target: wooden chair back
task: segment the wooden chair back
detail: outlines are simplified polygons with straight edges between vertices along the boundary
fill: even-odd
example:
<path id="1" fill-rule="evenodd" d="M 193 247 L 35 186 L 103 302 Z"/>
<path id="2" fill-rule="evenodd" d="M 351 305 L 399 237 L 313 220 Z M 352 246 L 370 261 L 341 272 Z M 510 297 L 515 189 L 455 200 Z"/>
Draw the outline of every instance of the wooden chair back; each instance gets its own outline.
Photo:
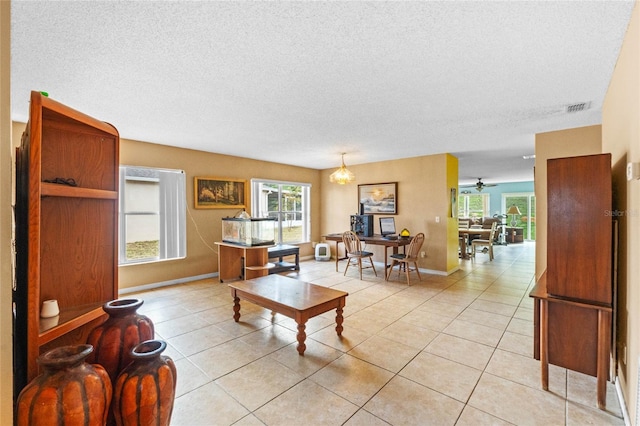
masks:
<path id="1" fill-rule="evenodd" d="M 425 237 L 424 233 L 417 233 L 413 238 L 409 246 L 407 253 L 407 258 L 416 259 L 418 256 L 421 248 L 424 242 Z"/>
<path id="2" fill-rule="evenodd" d="M 343 233 L 342 239 L 345 246 L 345 250 L 347 255 L 351 255 L 359 253 L 361 250 L 361 243 L 359 237 L 352 231 L 347 231 Z"/>

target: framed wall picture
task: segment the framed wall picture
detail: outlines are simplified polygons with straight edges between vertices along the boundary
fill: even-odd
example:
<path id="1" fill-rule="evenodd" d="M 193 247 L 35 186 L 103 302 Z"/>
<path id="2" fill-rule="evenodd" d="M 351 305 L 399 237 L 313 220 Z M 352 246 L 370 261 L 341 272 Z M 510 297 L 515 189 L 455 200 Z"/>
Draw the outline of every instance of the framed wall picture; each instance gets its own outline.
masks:
<path id="1" fill-rule="evenodd" d="M 238 209 L 245 208 L 247 196 L 247 184 L 246 180 L 211 177 L 194 177 L 194 187 L 195 209 L 228 209 L 226 208 Z"/>
<path id="2" fill-rule="evenodd" d="M 451 200 L 450 209 L 450 217 L 455 218 L 457 215 L 458 210 L 457 199 L 457 189 L 455 188 L 451 188 L 450 191 L 450 202 Z"/>
<path id="3" fill-rule="evenodd" d="M 397 182 L 391 182 L 389 183 L 367 184 L 362 184 L 358 185 L 358 198 L 359 210 L 361 214 L 386 214 L 393 215 L 397 214 Z"/>

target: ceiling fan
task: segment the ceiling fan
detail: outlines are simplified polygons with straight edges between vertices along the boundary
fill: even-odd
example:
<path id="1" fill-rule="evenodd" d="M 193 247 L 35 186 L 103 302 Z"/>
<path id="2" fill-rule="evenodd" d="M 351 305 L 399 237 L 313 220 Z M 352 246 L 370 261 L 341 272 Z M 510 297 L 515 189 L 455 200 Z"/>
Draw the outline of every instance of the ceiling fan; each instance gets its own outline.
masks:
<path id="1" fill-rule="evenodd" d="M 498 185 L 496 184 L 486 184 L 482 182 L 482 178 L 478 178 L 478 182 L 474 185 L 468 186 L 463 186 L 463 188 L 470 188 L 474 187 L 478 192 L 480 192 L 486 187 L 493 187 Z"/>

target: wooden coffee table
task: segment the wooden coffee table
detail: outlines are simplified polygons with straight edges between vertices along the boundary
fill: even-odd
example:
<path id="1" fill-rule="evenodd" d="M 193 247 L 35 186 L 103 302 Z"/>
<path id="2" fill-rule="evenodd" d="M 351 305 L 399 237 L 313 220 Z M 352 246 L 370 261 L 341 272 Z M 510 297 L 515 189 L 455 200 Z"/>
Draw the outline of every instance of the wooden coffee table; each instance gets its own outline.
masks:
<path id="1" fill-rule="evenodd" d="M 305 342 L 306 338 L 305 327 L 308 319 L 336 308 L 336 333 L 341 336 L 343 329 L 342 325 L 343 319 L 342 315 L 348 293 L 294 279 L 280 275 L 270 275 L 244 281 L 239 281 L 228 284 L 234 301 L 234 319 L 237 323 L 240 318 L 240 299 L 246 300 L 273 311 L 294 319 L 298 325 L 297 329 L 298 353 L 303 356 L 306 347 Z"/>

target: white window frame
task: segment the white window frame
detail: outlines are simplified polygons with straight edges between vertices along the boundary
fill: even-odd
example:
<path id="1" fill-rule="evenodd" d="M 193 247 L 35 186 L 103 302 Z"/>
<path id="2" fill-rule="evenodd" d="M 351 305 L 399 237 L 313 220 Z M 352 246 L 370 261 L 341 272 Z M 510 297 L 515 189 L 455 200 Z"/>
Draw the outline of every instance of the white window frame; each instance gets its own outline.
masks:
<path id="1" fill-rule="evenodd" d="M 459 217 L 466 218 L 470 218 L 469 205 L 469 196 L 481 196 L 483 200 L 483 212 L 481 217 L 490 217 L 490 194 L 486 193 L 470 193 L 468 194 L 460 194 L 458 201 L 462 207 L 462 213 L 459 214 Z"/>
<path id="2" fill-rule="evenodd" d="M 119 265 L 127 265 L 186 258 L 186 176 L 184 170 L 167 169 L 121 165 L 119 171 L 120 186 L 119 203 Z M 126 259 L 126 233 L 127 215 L 140 215 L 157 214 L 160 222 L 159 233 L 159 253 L 158 257 L 139 259 Z M 126 192 L 126 180 L 135 180 L 158 181 L 160 190 L 158 211 L 137 211 L 127 212 L 125 208 Z M 138 169 L 144 176 L 127 175 L 127 169 Z"/>
<path id="3" fill-rule="evenodd" d="M 529 191 L 525 192 L 501 193 L 501 208 L 503 212 L 507 211 L 508 207 L 506 204 L 506 199 L 512 197 L 527 197 L 527 212 L 521 212 L 523 216 L 531 217 L 532 202 L 535 198 L 535 192 Z M 523 232 L 523 238 L 526 240 L 531 241 L 531 220 L 529 220 L 526 227 Z M 510 225 L 512 217 L 511 215 L 507 215 L 506 222 L 507 226 L 512 226 Z"/>
<path id="4" fill-rule="evenodd" d="M 287 242 L 283 242 L 286 244 L 309 243 L 311 239 L 311 222 L 310 218 L 311 210 L 311 183 L 306 183 L 255 178 L 251 180 L 251 216 L 258 218 L 269 217 L 269 212 L 260 208 L 265 205 L 266 195 L 263 190 L 262 184 L 285 186 L 300 186 L 302 189 L 301 199 L 302 206 L 301 213 L 302 237 L 301 241 Z M 284 219 L 289 212 L 281 210 L 283 204 L 281 198 L 282 192 L 280 189 L 279 194 L 277 218 L 276 217 L 278 234 L 276 236 L 276 243 L 282 243 L 283 239 L 283 231 L 285 224 Z"/>

